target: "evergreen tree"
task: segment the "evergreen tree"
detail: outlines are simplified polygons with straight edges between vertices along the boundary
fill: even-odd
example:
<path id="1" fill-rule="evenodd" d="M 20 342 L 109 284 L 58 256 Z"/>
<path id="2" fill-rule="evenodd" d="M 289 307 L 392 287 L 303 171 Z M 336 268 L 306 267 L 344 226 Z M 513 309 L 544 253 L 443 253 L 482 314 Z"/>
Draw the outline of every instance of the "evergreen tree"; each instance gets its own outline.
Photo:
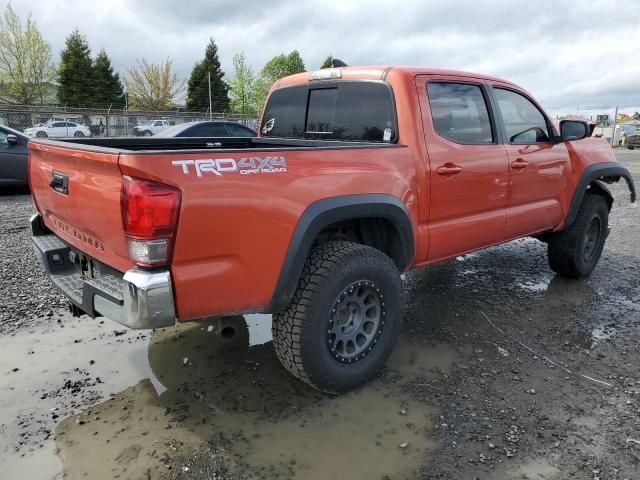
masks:
<path id="1" fill-rule="evenodd" d="M 223 112 L 229 110 L 228 86 L 224 79 L 224 75 L 218 58 L 217 47 L 213 39 L 210 39 L 205 52 L 205 58 L 194 66 L 187 84 L 187 96 L 186 103 L 189 110 L 198 111 L 207 111 L 209 108 L 209 82 L 208 77 L 210 73 L 211 85 L 212 109 L 215 112 Z"/>
<path id="2" fill-rule="evenodd" d="M 93 65 L 92 105 L 96 107 L 107 108 L 110 106 L 118 108 L 123 108 L 125 103 L 124 99 L 123 86 L 120 80 L 118 73 L 114 73 L 109 57 L 103 49 L 98 54 Z"/>
<path id="3" fill-rule="evenodd" d="M 333 59 L 332 55 L 330 55 L 326 57 L 322 64 L 320 68 L 322 69 L 327 68 L 332 68 L 333 64 L 332 65 Z"/>
<path id="4" fill-rule="evenodd" d="M 90 54 L 90 50 L 85 37 L 76 29 L 66 39 L 65 49 L 61 53 L 61 58 L 58 73 L 58 80 L 59 84 L 58 93 L 58 100 L 60 104 L 75 107 L 84 107 L 92 105 L 92 100 L 93 66 Z"/>

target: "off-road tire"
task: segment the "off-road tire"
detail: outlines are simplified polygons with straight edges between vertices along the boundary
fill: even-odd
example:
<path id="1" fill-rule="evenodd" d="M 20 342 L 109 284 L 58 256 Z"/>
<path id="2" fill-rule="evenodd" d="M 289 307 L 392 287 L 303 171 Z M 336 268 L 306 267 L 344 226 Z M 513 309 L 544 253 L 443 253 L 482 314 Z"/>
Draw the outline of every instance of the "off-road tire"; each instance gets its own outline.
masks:
<path id="1" fill-rule="evenodd" d="M 553 234 L 549 237 L 548 248 L 548 258 L 551 269 L 559 275 L 572 278 L 583 278 L 591 274 L 601 255 L 608 232 L 608 207 L 605 199 L 602 195 L 586 193 L 574 222 L 567 230 Z M 590 227 L 597 233 L 597 239 L 589 241 Z M 594 222 L 598 224 L 598 228 L 594 228 Z M 587 247 L 590 242 L 591 248 Z"/>
<path id="2" fill-rule="evenodd" d="M 366 382 L 382 368 L 394 347 L 402 320 L 402 291 L 399 272 L 392 260 L 381 251 L 364 245 L 343 241 L 333 241 L 314 248 L 305 263 L 297 288 L 289 305 L 285 311 L 273 315 L 273 341 L 278 358 L 286 369 L 296 377 L 321 391 L 329 393 L 341 393 L 357 387 Z M 341 296 L 361 284 L 378 292 L 381 317 L 375 339 L 367 344 L 367 351 L 358 359 L 351 362 L 344 359 L 337 360 L 331 350 L 330 322 L 334 322 L 336 307 Z"/>

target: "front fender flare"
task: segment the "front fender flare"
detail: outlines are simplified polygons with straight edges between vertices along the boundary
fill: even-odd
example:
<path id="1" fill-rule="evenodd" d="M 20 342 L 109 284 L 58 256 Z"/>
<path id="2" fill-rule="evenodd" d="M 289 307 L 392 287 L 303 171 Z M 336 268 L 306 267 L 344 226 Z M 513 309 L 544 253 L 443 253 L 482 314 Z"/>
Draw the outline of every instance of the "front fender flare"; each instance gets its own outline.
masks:
<path id="1" fill-rule="evenodd" d="M 572 225 L 576 218 L 581 204 L 590 184 L 595 181 L 600 179 L 615 178 L 624 178 L 628 186 L 630 193 L 630 199 L 633 204 L 636 200 L 636 188 L 632 177 L 629 171 L 623 166 L 616 162 L 605 162 L 607 163 L 593 164 L 586 168 L 581 177 L 575 190 L 565 222 L 560 230 L 566 230 Z"/>

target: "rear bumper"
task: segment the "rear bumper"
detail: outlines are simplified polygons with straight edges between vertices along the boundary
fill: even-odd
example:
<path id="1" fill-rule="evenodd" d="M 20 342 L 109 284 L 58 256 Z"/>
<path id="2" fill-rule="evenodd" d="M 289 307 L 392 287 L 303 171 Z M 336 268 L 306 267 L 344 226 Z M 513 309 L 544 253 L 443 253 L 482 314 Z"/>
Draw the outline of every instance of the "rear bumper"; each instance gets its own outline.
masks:
<path id="1" fill-rule="evenodd" d="M 168 327 L 175 324 L 175 309 L 171 284 L 171 277 L 169 270 L 148 270 L 133 268 L 123 274 L 103 265 L 98 264 L 97 273 L 93 278 L 84 277 L 80 272 L 77 262 L 73 260 L 74 254 L 72 248 L 46 229 L 39 214 L 34 214 L 30 220 L 32 231 L 32 244 L 35 254 L 44 267 L 50 279 L 75 306 L 92 317 L 103 316 L 134 329 L 144 329 Z"/>

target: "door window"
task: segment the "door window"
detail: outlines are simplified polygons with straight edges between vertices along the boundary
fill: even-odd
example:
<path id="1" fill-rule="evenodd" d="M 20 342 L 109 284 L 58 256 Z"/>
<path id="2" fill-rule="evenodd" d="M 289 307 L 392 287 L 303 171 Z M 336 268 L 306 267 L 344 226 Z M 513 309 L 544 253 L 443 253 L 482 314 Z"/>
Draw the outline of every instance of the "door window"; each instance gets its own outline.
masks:
<path id="1" fill-rule="evenodd" d="M 541 112 L 529 99 L 518 93 L 508 90 L 500 88 L 495 88 L 494 93 L 504 125 L 507 140 L 509 143 L 522 144 L 547 143 L 550 141 L 549 129 L 545 117 Z"/>
<path id="2" fill-rule="evenodd" d="M 5 146 L 3 145 L 8 145 L 7 136 L 7 134 L 2 131 L 0 131 L 0 145 Z"/>
<path id="3" fill-rule="evenodd" d="M 256 135 L 252 131 L 245 127 L 244 126 L 232 123 L 226 124 L 226 126 L 229 131 L 231 136 L 236 137 L 253 137 Z"/>
<path id="4" fill-rule="evenodd" d="M 427 87 L 434 127 L 437 133 L 447 139 L 460 144 L 494 144 L 494 137 L 486 102 L 480 86 L 471 84 L 444 82 L 428 82 Z"/>
<path id="5" fill-rule="evenodd" d="M 230 135 L 223 124 L 202 124 L 191 128 L 188 132 L 187 135 L 191 137 L 226 137 Z"/>
<path id="6" fill-rule="evenodd" d="M 66 126 L 66 123 L 64 122 L 55 122 L 57 123 L 53 123 L 52 126 L 54 128 L 62 128 Z"/>

